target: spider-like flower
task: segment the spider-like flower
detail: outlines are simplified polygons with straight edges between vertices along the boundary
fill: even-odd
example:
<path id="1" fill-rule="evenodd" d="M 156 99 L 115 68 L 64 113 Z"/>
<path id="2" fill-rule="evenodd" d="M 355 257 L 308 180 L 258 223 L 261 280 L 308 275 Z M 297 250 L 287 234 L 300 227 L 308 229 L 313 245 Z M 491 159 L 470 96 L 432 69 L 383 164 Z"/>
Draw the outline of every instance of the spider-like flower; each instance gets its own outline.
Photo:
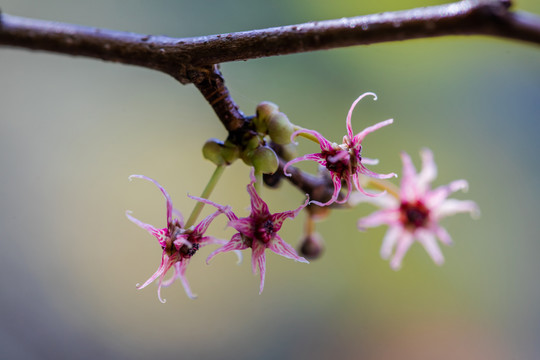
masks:
<path id="1" fill-rule="evenodd" d="M 366 192 L 360 184 L 359 178 L 359 174 L 363 174 L 374 178 L 385 179 L 398 176 L 394 173 L 384 174 L 378 174 L 367 169 L 363 164 L 372 165 L 378 164 L 378 160 L 365 158 L 361 156 L 362 145 L 361 144 L 366 135 L 385 126 L 389 125 L 393 123 L 393 119 L 386 120 L 366 128 L 359 133 L 354 135 L 352 128 L 351 121 L 352 113 L 356 105 L 360 100 L 369 95 L 377 99 L 377 97 L 374 93 L 368 92 L 363 94 L 354 101 L 349 110 L 346 120 L 347 135 L 343 136 L 343 143 L 339 145 L 329 141 L 317 131 L 305 129 L 297 130 L 292 134 L 291 139 L 302 133 L 306 133 L 315 137 L 318 141 L 322 152 L 305 155 L 290 161 L 284 166 L 284 171 L 285 175 L 290 176 L 287 172 L 287 168 L 291 165 L 298 162 L 306 160 L 312 160 L 329 169 L 334 187 L 334 191 L 330 200 L 325 203 L 313 200 L 310 202 L 320 206 L 326 206 L 332 204 L 333 202 L 344 203 L 348 201 L 352 188 L 353 183 L 358 191 L 369 196 L 379 195 Z M 342 180 L 347 184 L 347 195 L 341 200 L 337 200 L 342 186 Z"/>
<path id="2" fill-rule="evenodd" d="M 256 180 L 252 170 L 250 177 L 252 181 L 246 186 L 251 199 L 251 207 L 249 216 L 244 218 L 239 218 L 228 208 L 205 199 L 192 197 L 193 198 L 216 207 L 226 214 L 229 220 L 228 226 L 232 227 L 238 231 L 225 245 L 211 253 L 207 259 L 207 263 L 216 255 L 223 252 L 238 250 L 252 249 L 252 270 L 255 274 L 258 268 L 260 276 L 260 288 L 259 294 L 262 293 L 264 287 L 266 267 L 266 261 L 265 250 L 268 249 L 279 255 L 299 262 L 308 263 L 306 259 L 298 255 L 294 248 L 285 242 L 278 234 L 285 219 L 290 218 L 294 218 L 308 203 L 308 198 L 301 206 L 294 210 L 271 214 L 266 203 L 262 199 L 257 192 L 254 186 Z"/>
<path id="3" fill-rule="evenodd" d="M 444 262 L 444 258 L 436 240 L 437 237 L 443 244 L 452 245 L 452 240 L 447 231 L 438 224 L 440 219 L 457 213 L 468 212 L 472 215 L 478 214 L 479 210 L 475 202 L 467 200 L 448 199 L 449 195 L 455 191 L 468 189 L 468 183 L 464 180 L 456 180 L 432 190 L 430 184 L 436 177 L 437 171 L 432 152 L 428 149 L 424 149 L 420 152 L 422 160 L 422 169 L 418 175 L 408 153 L 402 152 L 403 171 L 399 199 L 389 194 L 376 198 L 363 198 L 363 201 L 371 202 L 383 208 L 358 221 L 358 226 L 360 230 L 385 224 L 390 225 L 384 237 L 381 249 L 381 255 L 384 260 L 391 257 L 390 266 L 395 270 L 400 268 L 403 257 L 415 240 L 421 243 L 429 255 L 438 266 Z"/>
<path id="4" fill-rule="evenodd" d="M 160 265 L 156 272 L 142 285 L 137 284 L 137 289 L 144 288 L 158 278 L 158 297 L 161 302 L 165 304 L 165 300 L 161 298 L 161 287 L 168 287 L 178 278 L 181 282 L 187 295 L 192 299 L 196 297 L 192 292 L 185 276 L 186 268 L 192 256 L 203 246 L 211 244 L 223 244 L 227 242 L 210 236 L 203 236 L 210 224 L 223 211 L 219 210 L 203 219 L 198 225 L 192 226 L 187 229 L 184 228 L 184 221 L 181 213 L 173 208 L 172 200 L 166 190 L 155 180 L 142 175 L 132 175 L 128 178 L 140 178 L 153 182 L 160 190 L 163 194 L 166 200 L 167 218 L 167 227 L 162 229 L 155 228 L 151 225 L 142 222 L 130 215 L 131 211 L 126 211 L 126 216 L 134 223 L 156 237 L 163 251 Z M 169 279 L 164 281 L 165 275 L 172 266 L 175 274 Z M 227 206 L 222 209 L 227 210 Z"/>

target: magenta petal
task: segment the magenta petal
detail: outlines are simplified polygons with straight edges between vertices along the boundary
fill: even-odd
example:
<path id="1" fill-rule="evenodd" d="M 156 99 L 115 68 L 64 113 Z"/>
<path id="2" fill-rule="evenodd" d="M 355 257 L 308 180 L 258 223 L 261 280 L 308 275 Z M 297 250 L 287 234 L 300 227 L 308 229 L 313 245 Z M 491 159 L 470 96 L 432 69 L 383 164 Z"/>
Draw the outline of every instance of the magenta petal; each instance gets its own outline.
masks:
<path id="1" fill-rule="evenodd" d="M 194 196 L 188 194 L 188 197 L 192 199 L 203 203 L 209 205 L 213 206 L 218 209 L 222 212 L 227 216 L 229 220 L 235 220 L 239 218 L 231 211 L 231 207 L 218 204 L 214 202 L 207 199 L 202 198 Z"/>
<path id="2" fill-rule="evenodd" d="M 164 188 L 155 180 L 149 177 L 142 175 L 133 175 L 129 176 L 130 181 L 133 178 L 139 178 L 147 180 L 153 182 L 160 190 L 166 199 L 167 219 L 167 226 L 169 226 L 172 222 L 172 214 L 173 206 L 172 201 L 170 196 Z"/>
<path id="3" fill-rule="evenodd" d="M 131 221 L 140 227 L 146 230 L 151 234 L 157 239 L 161 246 L 165 246 L 165 240 L 167 233 L 167 229 L 157 229 L 151 225 L 144 223 L 130 215 L 131 211 L 127 210 L 129 211 L 126 211 L 126 217 Z"/>
<path id="4" fill-rule="evenodd" d="M 224 212 L 221 209 L 211 214 L 206 217 L 195 227 L 193 232 L 196 234 L 200 235 L 204 234 L 213 220 L 218 216 Z"/>
<path id="5" fill-rule="evenodd" d="M 444 262 L 444 258 L 440 249 L 436 241 L 436 239 L 430 231 L 423 229 L 418 229 L 415 234 L 418 240 L 423 246 L 428 254 L 437 265 L 442 265 Z"/>
<path id="6" fill-rule="evenodd" d="M 312 200 L 308 203 L 313 204 L 323 207 L 331 204 L 336 201 L 339 196 L 339 195 L 341 188 L 341 178 L 339 174 L 331 172 L 331 175 L 334 187 L 334 191 L 332 196 L 331 199 L 324 203 L 318 201 Z"/>
<path id="7" fill-rule="evenodd" d="M 356 135 L 354 137 L 352 140 L 352 147 L 356 147 L 361 144 L 363 140 L 368 134 L 373 132 L 385 126 L 387 126 L 393 123 L 393 119 L 389 119 L 366 128 Z"/>
<path id="8" fill-rule="evenodd" d="M 393 226 L 399 223 L 399 209 L 385 209 L 376 211 L 369 215 L 358 220 L 357 225 L 360 230 L 364 230 L 367 228 L 376 227 L 385 224 Z"/>
<path id="9" fill-rule="evenodd" d="M 315 153 L 313 154 L 308 154 L 294 159 L 286 163 L 283 169 L 284 174 L 287 176 L 291 176 L 291 174 L 287 172 L 288 167 L 293 164 L 298 162 L 305 161 L 315 161 L 320 164 L 324 166 L 326 166 L 326 161 L 323 156 L 319 153 Z"/>
<path id="10" fill-rule="evenodd" d="M 253 226 L 254 228 L 254 223 L 253 225 L 254 220 L 250 217 L 248 218 L 242 218 L 235 220 L 231 220 L 228 224 L 228 226 L 232 227 L 239 232 L 245 236 L 249 238 L 254 238 L 255 236 Z"/>
<path id="11" fill-rule="evenodd" d="M 403 231 L 401 235 L 398 240 L 396 251 L 390 263 L 391 268 L 394 270 L 399 270 L 401 266 L 402 259 L 412 244 L 414 240 L 413 239 L 413 235 L 407 231 Z"/>
<path id="12" fill-rule="evenodd" d="M 294 260 L 298 262 L 309 263 L 305 258 L 299 256 L 294 248 L 283 240 L 279 235 L 277 235 L 273 240 L 268 243 L 268 248 L 275 253 L 286 258 Z"/>
<path id="13" fill-rule="evenodd" d="M 354 134 L 352 128 L 351 120 L 353 111 L 358 102 L 364 98 L 364 97 L 369 95 L 374 97 L 374 100 L 377 100 L 377 95 L 371 92 L 366 92 L 358 97 L 352 104 L 348 112 L 348 114 L 346 120 L 346 126 L 347 132 L 349 139 L 353 140 Z"/>
<path id="14" fill-rule="evenodd" d="M 263 292 L 265 281 L 266 263 L 266 259 L 264 251 L 257 259 L 257 263 L 260 276 L 260 280 L 259 295 Z"/>
<path id="15" fill-rule="evenodd" d="M 168 287 L 173 284 L 175 280 L 179 279 L 179 276 L 178 278 L 180 263 L 182 261 L 179 261 L 173 264 L 174 268 L 173 269 L 174 271 L 172 276 L 168 279 L 162 281 L 161 286 L 164 287 Z"/>
<path id="16" fill-rule="evenodd" d="M 226 244 L 214 251 L 207 257 L 206 261 L 207 265 L 211 259 L 216 255 L 220 253 L 224 252 L 247 249 L 248 247 L 244 242 L 241 237 L 240 233 L 236 233 Z"/>
<path id="17" fill-rule="evenodd" d="M 186 258 L 179 262 L 178 271 L 178 277 L 180 280 L 183 286 L 187 296 L 191 299 L 193 299 L 197 298 L 197 295 L 193 294 L 190 287 L 189 283 L 185 275 L 186 269 L 190 259 Z"/>
<path id="18" fill-rule="evenodd" d="M 328 151 L 332 149 L 332 143 L 329 141 L 323 136 L 318 132 L 314 130 L 305 129 L 301 129 L 296 131 L 292 134 L 291 139 L 294 139 L 297 135 L 301 133 L 305 133 L 310 134 L 317 138 L 319 142 L 320 148 L 324 151 Z"/>
<path id="19" fill-rule="evenodd" d="M 340 200 L 336 199 L 336 203 L 341 204 L 347 203 L 348 200 L 352 191 L 352 182 L 349 175 L 345 177 L 345 182 L 347 186 L 347 190 L 346 194 L 342 200 Z"/>
<path id="20" fill-rule="evenodd" d="M 382 258 L 386 260 L 389 259 L 398 240 L 400 236 L 402 231 L 405 231 L 399 226 L 391 226 L 387 231 L 383 239 L 382 245 L 380 250 L 380 254 Z"/>
<path id="21" fill-rule="evenodd" d="M 247 186 L 247 190 L 250 196 L 251 200 L 251 217 L 259 218 L 267 216 L 269 213 L 268 206 L 262 199 L 257 192 L 254 186 L 254 181 L 252 180 Z"/>
<path id="22" fill-rule="evenodd" d="M 271 214 L 270 218 L 273 224 L 274 230 L 276 232 L 280 230 L 285 219 L 290 218 L 295 218 L 301 210 L 305 208 L 309 202 L 309 195 L 306 194 L 307 198 L 305 202 L 295 210 L 287 211 L 284 212 Z"/>

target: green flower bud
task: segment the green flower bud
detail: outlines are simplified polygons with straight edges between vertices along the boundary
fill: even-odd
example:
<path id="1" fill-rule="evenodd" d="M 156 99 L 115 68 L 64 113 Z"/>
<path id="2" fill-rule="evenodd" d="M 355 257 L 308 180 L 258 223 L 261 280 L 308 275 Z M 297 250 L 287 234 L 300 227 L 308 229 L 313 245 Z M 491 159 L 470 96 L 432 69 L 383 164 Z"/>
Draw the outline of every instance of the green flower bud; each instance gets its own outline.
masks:
<path id="1" fill-rule="evenodd" d="M 245 149 L 240 155 L 241 158 L 246 165 L 251 166 L 253 165 L 252 161 L 252 157 L 254 152 L 254 150 L 250 149 Z"/>
<path id="2" fill-rule="evenodd" d="M 245 148 L 248 150 L 253 150 L 259 147 L 261 142 L 261 140 L 258 135 L 255 135 L 248 139 Z"/>
<path id="3" fill-rule="evenodd" d="M 268 125 L 268 133 L 272 140 L 276 143 L 282 145 L 288 144 L 292 141 L 290 139 L 293 132 L 294 132 L 294 128 L 292 124 L 286 115 L 280 112 L 275 112 L 270 118 Z"/>
<path id="4" fill-rule="evenodd" d="M 256 112 L 256 116 L 253 120 L 255 127 L 258 132 L 263 134 L 267 133 L 267 129 L 269 120 L 271 115 L 279 110 L 278 106 L 273 103 L 264 101 L 257 105 Z"/>
<path id="5" fill-rule="evenodd" d="M 231 141 L 226 141 L 224 145 L 221 150 L 221 154 L 227 164 L 232 164 L 235 160 L 239 158 L 240 154 L 240 151 L 238 147 L 230 142 Z"/>
<path id="6" fill-rule="evenodd" d="M 225 164 L 225 160 L 222 155 L 222 150 L 224 143 L 218 139 L 212 138 L 207 140 L 203 146 L 202 150 L 204 158 L 209 160 L 218 166 Z"/>
<path id="7" fill-rule="evenodd" d="M 256 172 L 265 173 L 274 173 L 278 168 L 278 161 L 276 153 L 270 148 L 265 146 L 261 146 L 254 150 L 251 156 L 251 160 Z"/>

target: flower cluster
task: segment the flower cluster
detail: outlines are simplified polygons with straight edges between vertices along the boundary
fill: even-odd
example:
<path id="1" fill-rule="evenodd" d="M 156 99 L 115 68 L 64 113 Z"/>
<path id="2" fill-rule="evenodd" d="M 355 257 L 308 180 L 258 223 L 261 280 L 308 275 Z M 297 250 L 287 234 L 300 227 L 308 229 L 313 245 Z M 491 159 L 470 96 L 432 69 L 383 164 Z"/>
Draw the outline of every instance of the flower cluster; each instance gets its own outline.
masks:
<path id="1" fill-rule="evenodd" d="M 252 272 L 260 275 L 259 293 L 263 292 L 266 275 L 266 249 L 297 262 L 309 263 L 278 234 L 286 218 L 295 218 L 302 209 L 308 208 L 306 233 L 300 246 L 300 253 L 310 259 L 315 258 L 322 253 L 323 245 L 322 237 L 315 231 L 315 222 L 326 216 L 334 204 L 348 204 L 348 208 L 359 203 L 368 202 L 382 208 L 357 221 L 360 230 L 385 224 L 390 226 L 382 242 L 381 257 L 390 259 L 390 267 L 400 269 L 405 254 L 416 240 L 421 244 L 436 264 L 442 264 L 444 259 L 436 239 L 447 245 L 451 244 L 451 236 L 438 222 L 443 218 L 460 212 L 479 213 L 475 202 L 448 198 L 454 191 L 467 189 L 467 182 L 460 179 L 432 190 L 431 183 L 436 177 L 437 171 L 432 152 L 427 149 L 421 150 L 422 168 L 418 174 L 409 155 L 402 151 L 403 171 L 399 190 L 386 179 L 398 176 L 394 173 L 378 174 L 368 169 L 365 165 L 376 165 L 378 160 L 366 158 L 362 153 L 362 142 L 368 134 L 393 123 L 392 119 L 379 122 L 354 135 L 351 120 L 354 108 L 364 97 L 371 96 L 376 100 L 376 94 L 367 92 L 353 101 L 346 118 L 346 133 L 341 144 L 331 142 L 317 131 L 301 128 L 291 123 L 275 104 L 264 102 L 259 104 L 250 134 L 234 142 L 211 139 L 203 146 L 203 156 L 218 166 L 201 197 L 189 196 L 198 203 L 186 224 L 180 212 L 174 209 L 170 196 L 157 181 L 142 175 L 133 175 L 129 178 L 141 178 L 153 182 L 166 198 L 166 227 L 161 229 L 139 221 L 126 211 L 127 218 L 157 238 L 162 251 L 160 267 L 148 280 L 137 288 L 142 289 L 154 281 L 158 281 L 158 297 L 162 303 L 161 287 L 170 285 L 176 280 L 180 280 L 188 297 L 194 298 L 185 274 L 187 265 L 201 247 L 212 244 L 222 245 L 208 255 L 207 263 L 218 254 L 233 251 L 241 258 L 241 250 L 251 249 Z M 306 160 L 316 161 L 324 173 L 319 179 L 328 184 L 327 194 L 312 192 L 314 199 L 308 195 L 304 203 L 294 210 L 272 213 L 258 191 L 262 173 L 273 173 L 280 169 L 282 175 L 291 176 L 291 165 Z M 250 199 L 250 214 L 246 217 L 238 217 L 230 207 L 215 203 L 208 198 L 224 168 L 240 157 L 246 164 L 253 167 L 247 189 Z M 227 217 L 228 223 L 236 232 L 228 241 L 205 235 L 212 221 L 221 214 Z M 298 135 L 318 142 L 320 152 L 295 157 L 294 140 Z M 204 204 L 218 209 L 198 223 L 194 224 Z M 173 276 L 164 281 L 165 274 L 173 267 Z M 366 190 L 369 186 L 384 191 L 376 193 Z"/>

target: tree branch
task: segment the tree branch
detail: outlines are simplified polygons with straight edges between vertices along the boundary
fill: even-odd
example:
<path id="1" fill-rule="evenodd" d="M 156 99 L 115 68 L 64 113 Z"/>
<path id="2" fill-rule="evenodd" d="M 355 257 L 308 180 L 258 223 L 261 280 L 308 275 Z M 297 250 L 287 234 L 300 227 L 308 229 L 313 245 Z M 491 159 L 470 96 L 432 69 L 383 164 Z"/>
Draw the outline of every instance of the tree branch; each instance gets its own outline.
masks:
<path id="1" fill-rule="evenodd" d="M 42 50 L 77 56 L 83 56 L 149 68 L 165 72 L 185 84 L 191 82 L 187 73 L 191 68 L 233 61 L 358 45 L 451 35 L 487 35 L 540 44 L 540 17 L 528 13 L 508 11 L 510 0 L 466 0 L 457 3 L 386 13 L 323 21 L 258 30 L 190 38 L 175 38 L 115 31 L 19 17 L 1 14 L 0 25 L 0 45 L 20 47 L 36 50 Z"/>

